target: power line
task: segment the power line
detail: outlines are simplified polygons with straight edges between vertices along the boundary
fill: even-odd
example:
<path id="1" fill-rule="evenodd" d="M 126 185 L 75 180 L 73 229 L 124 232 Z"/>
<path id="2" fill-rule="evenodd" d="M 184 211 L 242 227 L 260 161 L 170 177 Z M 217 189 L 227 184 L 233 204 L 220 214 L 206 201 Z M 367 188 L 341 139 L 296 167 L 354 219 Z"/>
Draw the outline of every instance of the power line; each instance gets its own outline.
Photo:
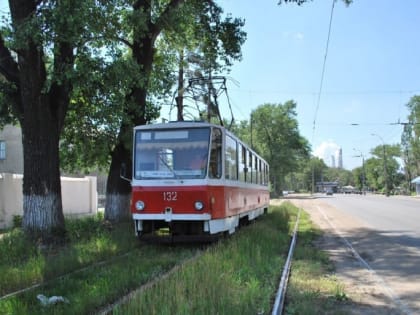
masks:
<path id="1" fill-rule="evenodd" d="M 319 89 L 317 102 L 313 123 L 313 129 L 312 142 L 314 142 L 315 130 L 316 126 L 317 114 L 319 109 L 322 89 L 325 71 L 326 63 L 328 52 L 330 37 L 332 25 L 332 21 L 335 2 L 335 0 L 332 0 L 332 4 L 330 16 L 330 17 L 327 40 L 323 65 L 321 76 L 320 86 Z"/>
<path id="2" fill-rule="evenodd" d="M 409 89 L 407 90 L 353 90 L 331 91 L 324 91 L 323 94 L 326 95 L 365 95 L 398 94 L 413 94 L 420 93 L 420 89 Z M 314 95 L 318 93 L 311 91 L 287 90 L 278 90 L 250 89 L 230 89 L 230 91 L 247 93 L 254 94 L 283 94 L 306 95 Z"/>

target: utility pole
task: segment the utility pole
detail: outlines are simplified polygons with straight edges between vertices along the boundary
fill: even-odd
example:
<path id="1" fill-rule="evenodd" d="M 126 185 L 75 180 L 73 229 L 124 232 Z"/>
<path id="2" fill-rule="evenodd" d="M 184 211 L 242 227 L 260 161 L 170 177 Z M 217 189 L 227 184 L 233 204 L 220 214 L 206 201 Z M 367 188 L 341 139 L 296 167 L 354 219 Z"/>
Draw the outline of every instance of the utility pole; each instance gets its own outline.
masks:
<path id="1" fill-rule="evenodd" d="M 365 169 L 364 156 L 362 152 L 360 150 L 353 148 L 353 150 L 357 151 L 361 154 L 354 157 L 361 157 L 362 159 L 362 193 L 365 194 L 366 192 L 366 185 L 365 181 L 366 181 Z"/>

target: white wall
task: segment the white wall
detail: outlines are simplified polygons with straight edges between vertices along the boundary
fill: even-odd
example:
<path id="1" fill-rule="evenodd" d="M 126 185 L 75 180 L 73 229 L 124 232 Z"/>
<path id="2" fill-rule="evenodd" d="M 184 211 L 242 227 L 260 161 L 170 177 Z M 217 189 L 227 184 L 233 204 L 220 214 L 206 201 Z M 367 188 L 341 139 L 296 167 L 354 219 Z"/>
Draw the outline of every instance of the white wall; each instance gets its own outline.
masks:
<path id="1" fill-rule="evenodd" d="M 61 183 L 63 210 L 65 216 L 79 216 L 97 213 L 97 202 L 96 177 L 90 177 L 78 178 L 61 177 Z M 23 215 L 23 201 L 22 188 L 23 176 L 18 174 L 0 173 L 0 228 L 7 228 L 13 226 L 13 217 L 16 215 Z"/>

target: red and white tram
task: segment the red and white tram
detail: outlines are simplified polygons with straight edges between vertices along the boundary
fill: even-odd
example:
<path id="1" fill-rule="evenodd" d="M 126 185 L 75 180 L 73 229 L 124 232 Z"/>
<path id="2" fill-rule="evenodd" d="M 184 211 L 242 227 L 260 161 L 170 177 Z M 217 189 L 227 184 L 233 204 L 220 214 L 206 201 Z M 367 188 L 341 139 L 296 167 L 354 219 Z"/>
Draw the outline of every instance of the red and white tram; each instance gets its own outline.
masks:
<path id="1" fill-rule="evenodd" d="M 269 204 L 268 182 L 269 178 L 269 166 L 262 158 L 231 133 L 221 126 L 200 122 L 172 122 L 168 123 L 138 126 L 134 128 L 133 172 L 132 183 L 132 201 L 131 210 L 137 236 L 145 238 L 166 233 L 173 238 L 214 236 L 224 232 L 233 233 L 238 226 L 254 219 L 267 211 Z"/>

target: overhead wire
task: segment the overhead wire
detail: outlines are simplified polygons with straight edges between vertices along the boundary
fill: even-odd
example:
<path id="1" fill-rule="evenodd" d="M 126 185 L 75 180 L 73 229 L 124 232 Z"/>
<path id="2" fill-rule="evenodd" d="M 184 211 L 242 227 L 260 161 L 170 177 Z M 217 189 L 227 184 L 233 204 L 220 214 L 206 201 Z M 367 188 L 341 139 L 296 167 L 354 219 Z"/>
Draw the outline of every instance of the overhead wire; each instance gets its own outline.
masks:
<path id="1" fill-rule="evenodd" d="M 314 115 L 312 133 L 312 144 L 314 144 L 317 116 L 320 104 L 322 90 L 327 58 L 331 32 L 332 24 L 333 13 L 334 11 L 335 0 L 332 0 L 332 4 L 329 23 L 327 40 L 326 45 L 324 58 L 321 76 L 320 84 L 316 106 Z M 315 191 L 315 166 L 313 162 L 312 165 L 312 195 Z"/>
<path id="2" fill-rule="evenodd" d="M 329 23 L 327 40 L 322 70 L 320 84 L 318 95 L 317 102 L 315 110 L 313 123 L 313 127 L 312 132 L 313 130 L 312 139 L 312 143 L 314 142 L 316 125 L 318 111 L 319 111 L 320 104 L 324 78 L 325 74 L 326 63 L 328 54 L 329 45 L 332 26 L 333 15 L 335 3 L 335 0 L 332 0 L 332 4 Z"/>

